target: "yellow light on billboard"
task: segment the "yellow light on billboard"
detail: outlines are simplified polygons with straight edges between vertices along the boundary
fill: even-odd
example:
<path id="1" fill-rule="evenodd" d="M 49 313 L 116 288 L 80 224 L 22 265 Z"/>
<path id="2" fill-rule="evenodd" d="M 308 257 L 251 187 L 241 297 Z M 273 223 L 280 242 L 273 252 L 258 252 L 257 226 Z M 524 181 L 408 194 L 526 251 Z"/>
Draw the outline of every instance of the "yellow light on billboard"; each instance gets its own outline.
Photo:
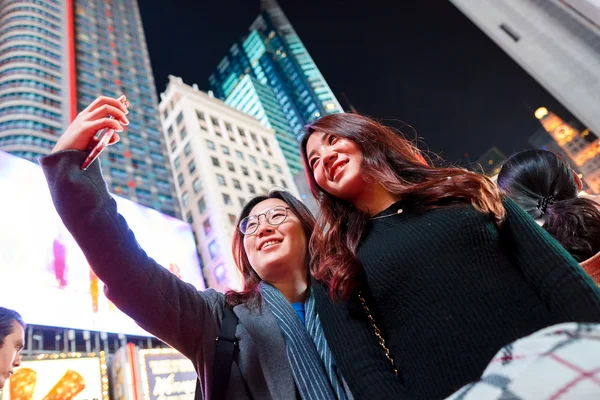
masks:
<path id="1" fill-rule="evenodd" d="M 548 111 L 545 107 L 541 107 L 537 109 L 534 114 L 537 119 L 541 119 L 548 115 Z"/>

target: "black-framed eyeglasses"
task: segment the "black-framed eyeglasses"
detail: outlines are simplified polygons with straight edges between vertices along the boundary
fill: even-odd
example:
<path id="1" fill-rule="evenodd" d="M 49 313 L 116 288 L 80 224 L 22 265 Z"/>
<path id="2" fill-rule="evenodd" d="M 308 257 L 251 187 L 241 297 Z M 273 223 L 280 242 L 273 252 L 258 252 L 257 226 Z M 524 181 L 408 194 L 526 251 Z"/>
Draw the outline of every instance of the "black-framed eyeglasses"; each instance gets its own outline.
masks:
<path id="1" fill-rule="evenodd" d="M 288 211 L 291 207 L 277 206 L 270 209 L 263 213 L 255 215 L 251 215 L 246 217 L 242 219 L 238 225 L 238 228 L 242 234 L 246 236 L 254 234 L 257 231 L 260 224 L 259 216 L 264 216 L 267 223 L 272 226 L 278 226 L 282 224 L 286 219 L 288 215 Z"/>

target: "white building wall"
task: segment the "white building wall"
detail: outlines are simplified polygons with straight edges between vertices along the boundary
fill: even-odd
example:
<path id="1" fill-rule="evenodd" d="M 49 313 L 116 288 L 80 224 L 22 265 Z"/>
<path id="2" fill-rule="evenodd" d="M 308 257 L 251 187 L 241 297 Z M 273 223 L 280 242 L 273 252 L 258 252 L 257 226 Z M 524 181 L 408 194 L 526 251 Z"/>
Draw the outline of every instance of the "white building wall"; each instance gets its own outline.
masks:
<path id="1" fill-rule="evenodd" d="M 596 134 L 600 133 L 600 33 L 600 26 L 597 21 L 600 14 L 600 1 L 596 0 L 449 0 L 470 19 L 584 124 Z"/>
<path id="2" fill-rule="evenodd" d="M 182 82 L 180 78 L 170 76 L 169 83 L 160 103 L 161 120 L 168 145 L 169 157 L 175 176 L 175 185 L 185 219 L 192 224 L 196 237 L 204 268 L 204 275 L 208 286 L 220 290 L 241 289 L 241 280 L 233 261 L 231 250 L 232 237 L 237 225 L 237 219 L 244 205 L 248 200 L 273 188 L 285 189 L 295 196 L 299 194 L 272 130 L 264 127 L 255 119 L 226 105 L 221 101 Z M 200 182 L 200 190 L 194 188 L 194 181 Z M 206 208 L 201 212 L 199 202 L 204 202 Z M 231 203 L 227 204 L 223 195 L 229 196 Z M 190 173 L 190 163 L 196 167 Z M 248 177 L 243 173 L 244 168 L 248 171 Z M 210 222 L 210 230 L 204 228 Z M 220 165 L 215 167 L 213 159 Z M 205 118 L 200 120 L 199 113 Z"/>

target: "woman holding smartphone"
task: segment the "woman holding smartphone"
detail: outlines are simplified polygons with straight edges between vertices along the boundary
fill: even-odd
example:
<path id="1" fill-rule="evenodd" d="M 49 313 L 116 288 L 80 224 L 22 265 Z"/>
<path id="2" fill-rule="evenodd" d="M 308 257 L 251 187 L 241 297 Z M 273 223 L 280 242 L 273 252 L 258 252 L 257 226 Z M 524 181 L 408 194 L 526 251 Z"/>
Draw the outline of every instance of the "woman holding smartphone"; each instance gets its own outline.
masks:
<path id="1" fill-rule="evenodd" d="M 215 399 L 215 343 L 226 307 L 231 307 L 239 322 L 235 331 L 236 344 L 233 362 L 225 399 L 346 399 L 352 397 L 339 373 L 324 336 L 309 282 L 307 243 L 316 222 L 303 204 L 286 192 L 275 192 L 252 199 L 243 209 L 233 243 L 234 259 L 244 278 L 243 291 L 223 294 L 211 289 L 200 292 L 148 257 L 140 247 L 108 191 L 98 162 L 92 162 L 84 172 L 81 167 L 97 131 L 109 127 L 119 132 L 127 122 L 126 98 L 100 97 L 78 115 L 58 141 L 51 155 L 40 158 L 56 209 L 88 260 L 94 272 L 105 284 L 107 297 L 145 329 L 179 351 L 194 363 L 199 377 L 202 399 Z M 117 142 L 119 136 L 115 132 L 109 143 Z"/>

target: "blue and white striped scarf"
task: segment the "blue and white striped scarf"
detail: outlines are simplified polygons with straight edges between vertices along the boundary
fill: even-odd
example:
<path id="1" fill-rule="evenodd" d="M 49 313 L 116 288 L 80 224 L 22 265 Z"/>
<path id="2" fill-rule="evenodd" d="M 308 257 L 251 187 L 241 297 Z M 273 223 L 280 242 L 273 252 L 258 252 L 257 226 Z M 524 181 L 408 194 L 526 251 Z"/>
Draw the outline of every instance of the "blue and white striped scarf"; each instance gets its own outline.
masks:
<path id="1" fill-rule="evenodd" d="M 266 303 L 277 322 L 285 339 L 287 356 L 292 369 L 293 376 L 302 400 L 333 399 L 347 400 L 341 377 L 337 375 L 333 358 L 325 337 L 318 314 L 315 309 L 315 302 L 310 289 L 305 304 L 306 326 L 304 326 L 292 306 L 278 289 L 263 281 L 261 285 L 261 292 Z"/>

